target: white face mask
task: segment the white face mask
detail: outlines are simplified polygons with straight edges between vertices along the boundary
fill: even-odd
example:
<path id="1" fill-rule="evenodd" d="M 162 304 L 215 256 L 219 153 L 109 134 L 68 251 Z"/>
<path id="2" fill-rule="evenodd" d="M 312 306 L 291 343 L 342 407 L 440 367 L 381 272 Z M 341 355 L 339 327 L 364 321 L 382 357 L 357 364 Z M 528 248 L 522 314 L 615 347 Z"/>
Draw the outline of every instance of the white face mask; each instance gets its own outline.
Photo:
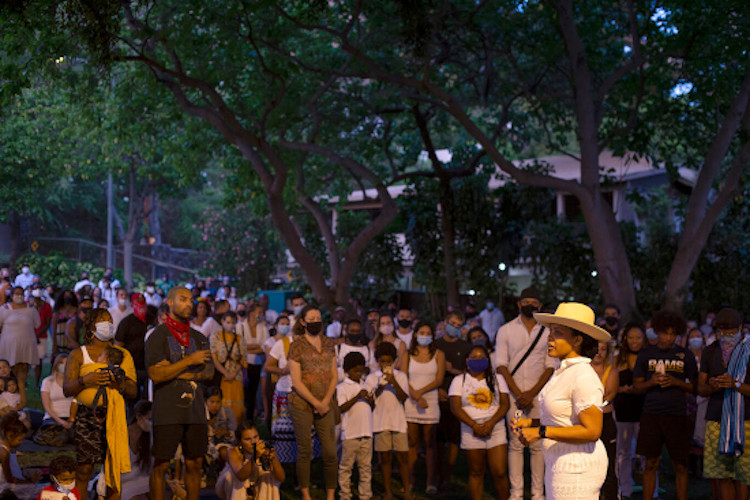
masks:
<path id="1" fill-rule="evenodd" d="M 30 268 L 28 267 L 22 267 L 22 273 L 26 275 L 27 274 L 29 274 L 30 270 Z"/>
<path id="2" fill-rule="evenodd" d="M 113 323 L 105 321 L 101 322 L 97 322 L 95 325 L 96 331 L 95 329 L 94 336 L 101 341 L 107 342 L 111 341 L 114 337 L 115 333 L 114 330 Z"/>
<path id="3" fill-rule="evenodd" d="M 380 326 L 379 331 L 384 335 L 390 335 L 392 334 L 394 330 L 394 326 L 390 324 L 388 324 Z"/>
<path id="4" fill-rule="evenodd" d="M 15 294 L 12 297 L 13 303 L 17 305 L 21 305 L 24 304 L 24 299 L 23 295 L 19 295 Z"/>
<path id="5" fill-rule="evenodd" d="M 60 483 L 57 479 L 53 477 L 54 482 L 57 486 L 57 489 L 61 492 L 67 495 L 68 494 L 76 487 L 76 484 L 74 480 L 67 483 Z"/>
<path id="6" fill-rule="evenodd" d="M 38 298 L 42 296 L 42 292 L 41 289 L 33 289 L 32 292 L 33 297 Z"/>
<path id="7" fill-rule="evenodd" d="M 59 373 L 64 374 L 65 370 L 66 367 L 64 363 L 62 363 L 58 365 L 57 369 Z"/>
<path id="8" fill-rule="evenodd" d="M 234 333 L 236 329 L 236 323 L 231 322 L 227 321 L 222 323 L 222 326 L 225 332 Z"/>
<path id="9" fill-rule="evenodd" d="M 145 420 L 143 421 L 139 421 L 138 424 L 142 431 L 145 432 L 151 432 L 153 427 L 152 421 L 150 420 Z"/>
<path id="10" fill-rule="evenodd" d="M 126 307 L 127 305 L 127 299 L 125 298 L 119 298 L 118 301 L 119 306 L 122 307 Z"/>
<path id="11" fill-rule="evenodd" d="M 153 294 L 155 290 L 154 287 L 148 286 L 146 289 L 147 293 L 152 294 Z"/>

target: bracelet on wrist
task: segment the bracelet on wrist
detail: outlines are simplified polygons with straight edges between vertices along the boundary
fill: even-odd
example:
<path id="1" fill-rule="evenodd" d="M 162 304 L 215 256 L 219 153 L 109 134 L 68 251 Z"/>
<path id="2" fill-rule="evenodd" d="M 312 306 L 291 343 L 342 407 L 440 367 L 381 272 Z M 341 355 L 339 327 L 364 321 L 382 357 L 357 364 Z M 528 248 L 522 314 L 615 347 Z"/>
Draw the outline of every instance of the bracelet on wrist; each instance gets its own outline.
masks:
<path id="1" fill-rule="evenodd" d="M 546 438 L 546 433 L 547 427 L 543 425 L 542 424 L 539 428 L 539 434 L 540 438 Z"/>

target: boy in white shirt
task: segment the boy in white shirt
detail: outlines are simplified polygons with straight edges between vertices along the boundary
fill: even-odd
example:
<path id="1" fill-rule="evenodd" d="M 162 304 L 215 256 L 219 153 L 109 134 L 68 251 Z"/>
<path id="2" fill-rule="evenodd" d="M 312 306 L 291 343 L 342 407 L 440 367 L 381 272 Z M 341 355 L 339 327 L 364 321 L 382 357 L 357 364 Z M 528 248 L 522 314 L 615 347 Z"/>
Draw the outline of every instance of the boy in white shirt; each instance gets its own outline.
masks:
<path id="1" fill-rule="evenodd" d="M 342 452 L 339 467 L 339 474 L 340 500 L 351 500 L 351 474 L 356 459 L 359 469 L 359 499 L 368 500 L 372 497 L 371 480 L 371 467 L 373 446 L 372 441 L 372 434 L 373 422 L 372 411 L 373 399 L 362 383 L 362 377 L 366 363 L 365 357 L 360 352 L 350 352 L 344 359 L 343 368 L 347 375 L 346 379 L 338 384 L 336 392 L 339 408 L 342 414 L 341 429 Z"/>
<path id="2" fill-rule="evenodd" d="M 366 380 L 365 385 L 373 394 L 375 401 L 375 406 L 373 414 L 374 448 L 381 456 L 381 469 L 385 490 L 382 499 L 387 500 L 392 499 L 391 485 L 392 459 L 392 452 L 395 452 L 403 487 L 405 500 L 411 500 L 410 489 L 410 477 L 408 465 L 408 450 L 407 425 L 403 403 L 408 397 L 404 389 L 408 387 L 408 379 L 405 373 L 392 368 L 398 354 L 395 346 L 389 342 L 383 342 L 375 348 L 375 358 L 380 368 L 369 375 Z"/>

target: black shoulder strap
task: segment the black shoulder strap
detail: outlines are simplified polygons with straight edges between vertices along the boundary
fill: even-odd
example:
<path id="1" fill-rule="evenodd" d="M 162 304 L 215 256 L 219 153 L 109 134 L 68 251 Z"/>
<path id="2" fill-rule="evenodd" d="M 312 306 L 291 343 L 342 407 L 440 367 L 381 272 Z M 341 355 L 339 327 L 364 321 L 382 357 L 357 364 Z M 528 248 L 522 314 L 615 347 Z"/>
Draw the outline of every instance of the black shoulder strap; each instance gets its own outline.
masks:
<path id="1" fill-rule="evenodd" d="M 518 370 L 526 360 L 534 349 L 541 337 L 545 328 L 546 327 L 542 326 L 533 342 L 524 355 L 515 367 L 511 372 L 512 377 Z"/>

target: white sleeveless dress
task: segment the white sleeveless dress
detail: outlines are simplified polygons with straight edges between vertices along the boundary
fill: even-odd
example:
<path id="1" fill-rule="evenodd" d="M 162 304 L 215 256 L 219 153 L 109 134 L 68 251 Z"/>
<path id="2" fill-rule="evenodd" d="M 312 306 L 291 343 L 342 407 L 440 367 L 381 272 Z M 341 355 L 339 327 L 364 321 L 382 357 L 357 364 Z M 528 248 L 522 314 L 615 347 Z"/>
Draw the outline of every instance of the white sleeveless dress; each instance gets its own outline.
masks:
<path id="1" fill-rule="evenodd" d="M 420 408 L 416 401 L 409 397 L 404 403 L 405 413 L 407 422 L 422 424 L 437 424 L 440 419 L 440 412 L 438 394 L 438 389 L 434 389 L 422 395 L 428 404 L 427 408 Z M 432 359 L 425 363 L 418 362 L 413 357 L 409 357 L 408 374 L 409 385 L 417 390 L 422 388 L 433 382 L 438 372 L 438 365 L 436 359 L 436 354 Z"/>

